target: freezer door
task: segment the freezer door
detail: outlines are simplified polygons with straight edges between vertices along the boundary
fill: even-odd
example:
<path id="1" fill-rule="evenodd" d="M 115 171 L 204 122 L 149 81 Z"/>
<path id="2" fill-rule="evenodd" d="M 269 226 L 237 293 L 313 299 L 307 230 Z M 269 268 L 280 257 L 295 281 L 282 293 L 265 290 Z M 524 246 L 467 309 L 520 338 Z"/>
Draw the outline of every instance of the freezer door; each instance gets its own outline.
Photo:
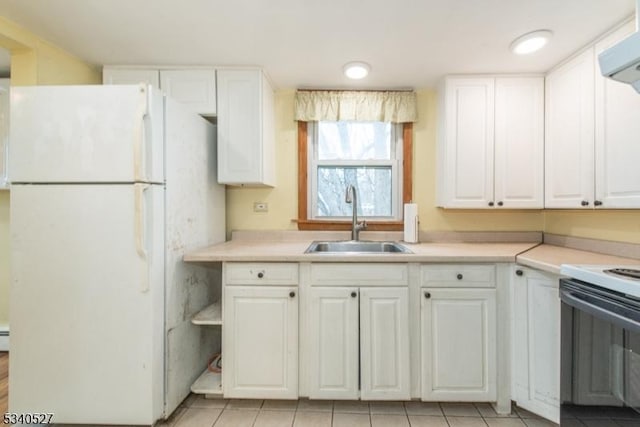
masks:
<path id="1" fill-rule="evenodd" d="M 134 185 L 14 185 L 11 192 L 11 335 L 9 405 L 11 413 L 54 413 L 52 423 L 109 424 L 151 424 L 163 415 L 164 381 L 163 353 L 164 319 L 163 186 L 138 184 Z"/>
<path id="2" fill-rule="evenodd" d="M 17 183 L 106 183 L 164 182 L 163 159 L 163 100 L 161 94 L 141 85 L 96 86 L 42 86 L 13 88 L 11 93 L 10 154 L 10 182 Z"/>

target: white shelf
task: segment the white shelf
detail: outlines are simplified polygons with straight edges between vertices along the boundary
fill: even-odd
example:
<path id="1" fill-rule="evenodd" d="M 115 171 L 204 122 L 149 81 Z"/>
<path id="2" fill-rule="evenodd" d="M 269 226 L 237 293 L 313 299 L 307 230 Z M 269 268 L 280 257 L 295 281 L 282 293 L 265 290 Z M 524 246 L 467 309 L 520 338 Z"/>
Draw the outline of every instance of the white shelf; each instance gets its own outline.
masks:
<path id="1" fill-rule="evenodd" d="M 222 325 L 221 306 L 221 302 L 220 301 L 208 306 L 196 314 L 192 319 L 192 323 L 198 325 Z"/>
<path id="2" fill-rule="evenodd" d="M 193 393 L 211 395 L 222 395 L 222 390 L 221 373 L 216 373 L 210 372 L 207 368 L 200 376 L 191 386 L 191 390 Z"/>

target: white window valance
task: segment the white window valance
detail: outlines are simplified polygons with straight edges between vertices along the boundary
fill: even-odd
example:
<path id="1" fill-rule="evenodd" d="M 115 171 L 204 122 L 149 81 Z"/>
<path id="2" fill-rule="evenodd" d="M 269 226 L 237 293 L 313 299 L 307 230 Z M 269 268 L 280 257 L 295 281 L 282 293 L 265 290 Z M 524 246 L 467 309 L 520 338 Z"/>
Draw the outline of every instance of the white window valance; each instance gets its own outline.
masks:
<path id="1" fill-rule="evenodd" d="M 297 91 L 295 98 L 295 119 L 299 121 L 380 121 L 396 123 L 417 122 L 417 108 L 415 92 L 403 91 L 390 92 L 386 91 Z"/>

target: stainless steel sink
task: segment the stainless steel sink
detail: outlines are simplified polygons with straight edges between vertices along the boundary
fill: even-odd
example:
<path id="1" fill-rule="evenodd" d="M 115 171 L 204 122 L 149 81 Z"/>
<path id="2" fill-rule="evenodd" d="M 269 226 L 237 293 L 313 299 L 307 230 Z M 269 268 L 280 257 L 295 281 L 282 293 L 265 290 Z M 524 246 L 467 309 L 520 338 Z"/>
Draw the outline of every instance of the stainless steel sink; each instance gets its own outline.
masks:
<path id="1" fill-rule="evenodd" d="M 307 249 L 304 253 L 392 253 L 413 253 L 403 246 L 395 242 L 365 241 L 314 241 Z"/>

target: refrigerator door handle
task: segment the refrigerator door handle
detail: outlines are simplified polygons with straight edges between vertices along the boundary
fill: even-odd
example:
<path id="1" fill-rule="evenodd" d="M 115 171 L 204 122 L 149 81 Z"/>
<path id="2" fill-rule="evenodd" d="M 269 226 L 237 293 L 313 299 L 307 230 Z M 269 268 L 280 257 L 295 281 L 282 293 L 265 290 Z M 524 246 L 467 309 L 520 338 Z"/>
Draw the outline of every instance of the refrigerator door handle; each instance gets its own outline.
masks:
<path id="1" fill-rule="evenodd" d="M 147 181 L 146 176 L 146 164 L 145 160 L 147 137 L 149 122 L 148 107 L 149 104 L 147 90 L 142 84 L 140 88 L 141 97 L 138 109 L 137 115 L 140 119 L 134 136 L 133 146 L 134 150 L 134 182 L 143 182 Z"/>
<path id="2" fill-rule="evenodd" d="M 140 292 L 144 293 L 149 291 L 149 278 L 146 260 L 148 256 L 146 248 L 146 217 L 145 192 L 148 188 L 150 184 L 136 183 L 134 186 L 134 235 L 136 251 L 138 255 L 143 261 L 140 282 Z"/>

